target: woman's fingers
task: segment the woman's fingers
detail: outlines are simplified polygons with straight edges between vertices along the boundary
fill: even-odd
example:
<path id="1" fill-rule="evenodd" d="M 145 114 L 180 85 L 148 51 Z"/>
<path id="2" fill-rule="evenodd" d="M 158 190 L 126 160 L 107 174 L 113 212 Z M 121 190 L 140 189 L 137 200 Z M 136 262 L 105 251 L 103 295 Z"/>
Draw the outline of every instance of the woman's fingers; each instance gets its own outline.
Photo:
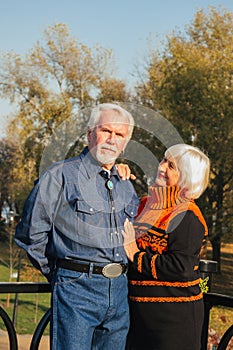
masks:
<path id="1" fill-rule="evenodd" d="M 134 228 L 131 222 L 127 219 L 126 219 L 124 223 L 124 231 L 122 231 L 122 234 L 124 238 L 124 241 L 131 242 L 134 240 L 135 240 L 135 233 Z"/>
<path id="2" fill-rule="evenodd" d="M 124 223 L 124 231 L 122 231 L 122 233 L 124 240 L 124 248 L 127 256 L 129 260 L 133 262 L 134 258 L 134 255 L 139 251 L 135 238 L 135 231 L 132 223 L 127 219 L 126 219 Z"/>

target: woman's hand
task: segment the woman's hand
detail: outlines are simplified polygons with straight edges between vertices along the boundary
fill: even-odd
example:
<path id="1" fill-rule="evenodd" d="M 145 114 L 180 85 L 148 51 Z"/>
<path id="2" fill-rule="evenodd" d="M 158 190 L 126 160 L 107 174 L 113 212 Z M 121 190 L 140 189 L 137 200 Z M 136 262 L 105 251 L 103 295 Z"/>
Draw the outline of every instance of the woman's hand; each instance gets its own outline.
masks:
<path id="1" fill-rule="evenodd" d="M 119 174 L 119 175 L 122 179 L 123 180 L 130 180 L 128 179 L 135 180 L 136 178 L 136 176 L 135 175 L 131 173 L 131 171 L 130 167 L 126 164 L 120 163 L 121 164 L 116 164 L 116 168 Z"/>
<path id="2" fill-rule="evenodd" d="M 135 231 L 132 223 L 127 219 L 126 218 L 124 225 L 124 231 L 122 231 L 122 233 L 124 240 L 124 248 L 127 256 L 129 260 L 133 262 L 135 254 L 140 251 L 137 246 L 135 238 Z"/>

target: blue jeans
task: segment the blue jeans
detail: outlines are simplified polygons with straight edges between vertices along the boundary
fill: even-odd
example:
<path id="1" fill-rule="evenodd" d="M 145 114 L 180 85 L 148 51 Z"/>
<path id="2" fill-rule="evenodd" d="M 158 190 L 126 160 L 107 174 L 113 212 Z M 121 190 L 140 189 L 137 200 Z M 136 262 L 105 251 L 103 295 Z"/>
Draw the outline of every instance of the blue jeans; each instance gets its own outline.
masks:
<path id="1" fill-rule="evenodd" d="M 53 282 L 52 305 L 51 330 L 51 350 L 124 350 L 129 326 L 128 290 L 127 277 L 125 273 L 117 278 L 110 279 L 98 274 L 84 273 L 68 270 L 60 267 L 56 272 Z"/>

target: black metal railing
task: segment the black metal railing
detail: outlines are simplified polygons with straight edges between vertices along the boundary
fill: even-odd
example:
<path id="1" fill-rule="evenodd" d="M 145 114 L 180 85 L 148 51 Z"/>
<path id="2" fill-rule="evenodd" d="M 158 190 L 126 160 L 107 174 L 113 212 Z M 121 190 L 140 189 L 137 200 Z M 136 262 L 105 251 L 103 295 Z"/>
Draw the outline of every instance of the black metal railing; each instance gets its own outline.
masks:
<path id="1" fill-rule="evenodd" d="M 207 350 L 208 342 L 209 320 L 211 308 L 215 306 L 220 306 L 233 308 L 233 297 L 221 294 L 213 293 L 211 291 L 213 278 L 213 274 L 217 272 L 218 268 L 218 264 L 216 261 L 208 260 L 201 260 L 199 266 L 200 271 L 202 280 L 206 280 L 208 291 L 207 293 L 204 293 L 204 321 L 202 333 L 202 341 L 201 350 Z M 227 330 L 222 337 L 218 346 L 216 350 L 226 350 L 231 338 L 233 335 L 233 324 Z"/>
<path id="2" fill-rule="evenodd" d="M 211 308 L 215 306 L 220 306 L 233 308 L 233 297 L 225 295 L 214 293 L 205 293 L 204 296 L 205 317 L 204 321 L 203 330 L 202 345 L 201 350 L 207 350 L 208 339 L 209 321 L 209 317 Z M 216 350 L 226 350 L 228 345 L 230 341 L 233 336 L 233 323 L 227 330 L 222 337 L 218 346 Z"/>
<path id="3" fill-rule="evenodd" d="M 202 276 L 202 279 L 208 279 L 208 284 L 209 292 L 204 294 L 205 316 L 202 337 L 202 345 L 201 350 L 207 350 L 209 323 L 209 317 L 211 308 L 215 306 L 220 306 L 233 308 L 233 297 L 215 293 L 211 293 L 212 274 L 217 271 L 217 263 L 213 261 L 205 260 L 200 261 L 200 268 Z M 35 283 L 31 282 L 27 283 L 21 282 L 10 283 L 4 282 L 0 282 L 0 293 L 47 293 L 52 291 L 49 283 Z M 17 336 L 14 324 L 4 309 L 0 305 L 0 316 L 4 323 L 7 330 L 10 346 L 10 350 L 18 350 L 18 343 Z M 50 320 L 50 309 L 48 309 L 38 324 L 32 337 L 30 345 L 30 350 L 38 350 L 44 331 Z M 224 334 L 219 343 L 217 350 L 226 350 L 229 342 L 233 335 L 233 325 L 231 325 Z"/>
<path id="4" fill-rule="evenodd" d="M 11 293 L 46 293 L 51 292 L 51 287 L 49 283 L 19 282 L 10 282 L 12 283 L 4 282 L 0 282 L 0 294 Z M 16 332 L 14 324 L 4 309 L 0 305 L 0 315 L 5 325 L 8 335 L 9 340 L 10 350 L 18 350 L 18 341 Z M 49 322 L 50 316 L 50 309 L 49 309 L 42 318 L 37 326 L 32 338 L 30 346 L 30 350 L 38 350 L 41 338 L 46 327 Z"/>

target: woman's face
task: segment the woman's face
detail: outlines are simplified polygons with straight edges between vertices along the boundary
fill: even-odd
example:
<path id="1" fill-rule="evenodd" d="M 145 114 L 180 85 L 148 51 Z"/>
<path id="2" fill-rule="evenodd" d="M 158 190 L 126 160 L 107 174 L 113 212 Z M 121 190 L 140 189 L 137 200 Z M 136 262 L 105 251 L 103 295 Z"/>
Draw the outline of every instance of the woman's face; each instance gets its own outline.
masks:
<path id="1" fill-rule="evenodd" d="M 165 157 L 160 163 L 158 169 L 157 176 L 155 181 L 156 185 L 164 187 L 167 186 L 176 186 L 178 183 L 178 179 L 179 181 L 180 174 L 174 159 L 172 158 L 168 159 Z"/>

